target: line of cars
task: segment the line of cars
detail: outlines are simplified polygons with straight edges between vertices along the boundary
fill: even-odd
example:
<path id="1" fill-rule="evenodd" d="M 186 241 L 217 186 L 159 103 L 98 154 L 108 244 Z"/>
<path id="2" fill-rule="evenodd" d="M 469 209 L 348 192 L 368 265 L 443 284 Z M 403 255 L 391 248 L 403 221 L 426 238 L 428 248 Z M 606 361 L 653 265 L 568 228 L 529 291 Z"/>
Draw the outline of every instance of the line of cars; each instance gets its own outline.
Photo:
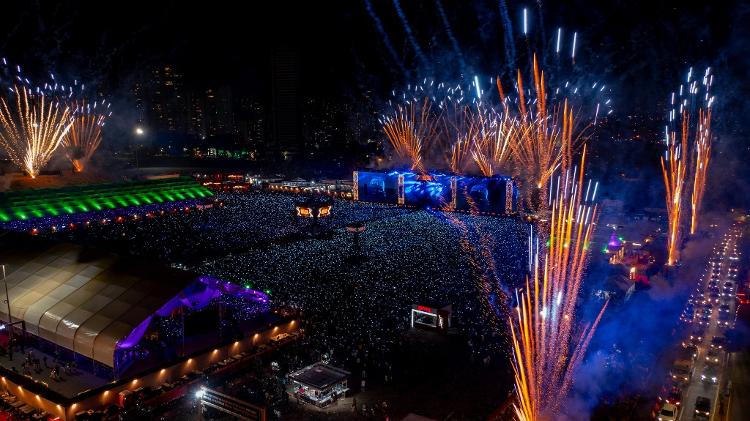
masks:
<path id="1" fill-rule="evenodd" d="M 731 230 L 725 237 L 720 246 L 715 247 L 705 273 L 700 278 L 695 289 L 690 296 L 686 307 L 680 317 L 689 332 L 683 339 L 669 372 L 668 380 L 660 390 L 656 418 L 661 421 L 680 420 L 683 407 L 683 399 L 687 399 L 691 382 L 699 375 L 700 383 L 706 386 L 717 386 L 720 379 L 720 373 L 725 361 L 726 340 L 722 332 L 733 327 L 736 319 L 735 315 L 738 270 L 737 265 L 739 259 L 736 249 L 736 242 L 731 240 L 739 235 L 735 230 Z M 710 397 L 693 394 L 695 398 L 692 419 L 710 419 L 712 404 Z M 711 329 L 712 317 L 716 314 L 716 327 Z M 702 387 L 697 391 L 704 390 L 708 390 Z"/>

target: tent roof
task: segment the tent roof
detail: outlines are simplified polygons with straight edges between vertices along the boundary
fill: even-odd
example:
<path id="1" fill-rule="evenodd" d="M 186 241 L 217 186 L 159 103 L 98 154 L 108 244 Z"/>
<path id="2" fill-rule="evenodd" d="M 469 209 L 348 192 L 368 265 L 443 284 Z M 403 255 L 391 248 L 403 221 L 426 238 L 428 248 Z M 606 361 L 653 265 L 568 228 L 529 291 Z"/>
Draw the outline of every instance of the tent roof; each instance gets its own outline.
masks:
<path id="1" fill-rule="evenodd" d="M 5 266 L 13 321 L 25 320 L 27 331 L 58 345 L 95 360 L 110 367 L 114 367 L 114 353 L 117 342 L 125 337 L 137 326 L 195 280 L 195 274 L 118 256 L 98 250 L 16 233 L 2 233 L 0 237 L 0 255 Z M 0 307 L 0 320 L 8 320 L 7 309 L 4 305 Z"/>

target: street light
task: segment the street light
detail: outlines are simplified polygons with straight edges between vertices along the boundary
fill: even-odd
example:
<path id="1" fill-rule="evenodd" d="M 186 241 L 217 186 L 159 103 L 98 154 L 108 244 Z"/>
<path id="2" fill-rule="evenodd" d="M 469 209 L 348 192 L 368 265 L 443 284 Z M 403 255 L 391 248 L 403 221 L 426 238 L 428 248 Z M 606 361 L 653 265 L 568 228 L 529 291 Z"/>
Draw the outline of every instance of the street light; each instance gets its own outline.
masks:
<path id="1" fill-rule="evenodd" d="M 143 138 L 145 135 L 145 130 L 142 126 L 138 125 L 139 126 L 135 126 L 134 131 L 135 136 L 138 137 Z M 139 168 L 138 151 L 140 145 L 136 140 L 135 147 L 135 153 L 136 167 Z"/>
<path id="2" fill-rule="evenodd" d="M 9 330 L 8 329 L 9 338 L 8 349 L 9 355 L 9 360 L 13 361 L 12 360 L 13 354 L 12 347 L 13 333 L 12 320 L 7 282 L 6 275 L 6 267 L 3 263 L 2 268 L 3 278 L 5 290 L 6 299 L 8 314 L 8 324 Z"/>

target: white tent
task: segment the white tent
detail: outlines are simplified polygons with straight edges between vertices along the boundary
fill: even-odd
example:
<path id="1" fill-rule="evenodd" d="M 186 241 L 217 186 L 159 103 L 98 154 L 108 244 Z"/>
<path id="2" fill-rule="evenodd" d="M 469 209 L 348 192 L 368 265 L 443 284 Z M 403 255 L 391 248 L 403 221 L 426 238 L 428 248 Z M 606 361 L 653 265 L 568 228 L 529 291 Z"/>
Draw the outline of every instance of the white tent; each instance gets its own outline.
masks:
<path id="1" fill-rule="evenodd" d="M 8 233 L 0 238 L 0 263 L 6 266 L 8 291 L 13 322 L 24 320 L 28 332 L 113 368 L 116 343 L 125 337 L 139 324 L 175 296 L 195 279 L 195 274 L 161 267 L 139 264 L 134 260 L 125 261 L 112 254 L 93 253 L 71 244 L 57 244 L 41 239 Z M 0 305 L 0 320 L 8 322 L 7 305 Z"/>

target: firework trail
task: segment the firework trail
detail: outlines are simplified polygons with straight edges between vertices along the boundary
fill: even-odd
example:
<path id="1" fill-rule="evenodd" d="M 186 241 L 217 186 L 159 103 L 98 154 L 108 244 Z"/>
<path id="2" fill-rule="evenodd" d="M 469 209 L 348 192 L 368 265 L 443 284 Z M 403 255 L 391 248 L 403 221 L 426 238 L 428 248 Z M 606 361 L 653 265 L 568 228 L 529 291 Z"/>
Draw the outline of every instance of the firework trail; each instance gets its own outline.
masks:
<path id="1" fill-rule="evenodd" d="M 540 39 L 542 43 L 541 48 L 542 52 L 546 50 L 546 44 L 547 40 L 545 27 L 544 23 L 543 6 L 541 0 L 537 0 L 537 9 L 539 21 L 539 26 L 541 34 Z M 542 58 L 543 62 L 543 66 L 546 66 L 546 54 Z"/>
<path id="2" fill-rule="evenodd" d="M 56 101 L 52 101 L 42 93 L 36 94 L 30 89 L 24 86 L 16 86 L 10 93 L 16 100 L 10 100 L 4 97 L 0 100 L 0 143 L 13 162 L 30 176 L 34 178 L 38 175 L 40 170 L 47 164 L 70 128 L 72 124 L 71 114 L 68 107 Z"/>
<path id="3" fill-rule="evenodd" d="M 388 50 L 394 61 L 398 66 L 402 73 L 402 74 L 406 74 L 406 70 L 403 65 L 390 40 L 385 30 L 381 21 L 375 12 L 369 0 L 364 0 L 366 9 L 374 23 L 382 38 L 387 50 Z"/>
<path id="4" fill-rule="evenodd" d="M 534 255 L 532 279 L 527 280 L 525 291 L 517 293 L 517 306 L 510 320 L 513 349 L 512 364 L 514 369 L 516 401 L 514 407 L 517 418 L 523 421 L 535 421 L 553 416 L 559 409 L 571 388 L 576 369 L 582 361 L 589 343 L 606 308 L 606 302 L 593 323 L 580 325 L 576 318 L 579 291 L 590 252 L 590 241 L 596 225 L 598 210 L 595 204 L 595 189 L 591 195 L 591 182 L 585 183 L 583 178 L 586 152 L 585 147 L 581 159 L 580 172 L 576 175 L 578 168 L 566 171 L 565 182 L 558 188 L 553 202 L 551 222 L 549 226 L 547 249 L 540 258 L 538 248 Z"/>
<path id="5" fill-rule="evenodd" d="M 100 145 L 102 138 L 102 128 L 104 124 L 105 114 L 98 112 L 106 110 L 105 104 L 97 108 L 97 102 L 92 106 L 82 101 L 73 111 L 74 118 L 72 126 L 63 140 L 63 145 L 66 151 L 66 155 L 71 162 L 76 172 L 82 172 L 86 165 Z"/>
<path id="6" fill-rule="evenodd" d="M 498 5 L 504 31 L 503 43 L 506 57 L 506 65 L 509 72 L 511 72 L 515 67 L 516 60 L 515 47 L 512 26 L 505 0 L 498 0 Z"/>
<path id="7" fill-rule="evenodd" d="M 462 53 L 460 49 L 457 41 L 452 31 L 451 26 L 443 7 L 441 0 L 435 0 L 435 3 L 440 16 L 447 35 L 452 45 L 454 52 L 458 58 L 462 71 L 466 71 L 466 64 Z"/>
<path id="8" fill-rule="evenodd" d="M 405 31 L 407 38 L 415 51 L 415 53 L 420 60 L 423 64 L 426 69 L 430 69 L 431 67 L 429 63 L 426 59 L 419 45 L 414 36 L 410 25 L 400 5 L 400 0 L 393 0 L 394 9 L 395 9 L 401 21 Z"/>

